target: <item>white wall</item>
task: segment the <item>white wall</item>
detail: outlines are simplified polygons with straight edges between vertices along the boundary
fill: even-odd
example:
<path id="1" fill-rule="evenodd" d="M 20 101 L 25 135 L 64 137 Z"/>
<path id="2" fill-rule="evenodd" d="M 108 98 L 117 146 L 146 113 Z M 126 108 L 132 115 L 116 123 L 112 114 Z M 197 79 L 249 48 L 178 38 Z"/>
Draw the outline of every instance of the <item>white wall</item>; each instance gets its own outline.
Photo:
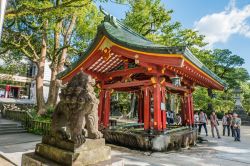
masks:
<path id="1" fill-rule="evenodd" d="M 50 66 L 49 68 L 50 63 L 47 59 L 45 62 L 44 82 L 44 86 L 43 89 L 45 102 L 47 101 L 49 92 L 49 87 L 51 75 L 51 71 Z M 33 64 L 34 66 L 35 71 L 33 73 L 34 75 L 33 76 L 34 80 L 32 81 L 30 90 L 31 94 L 31 99 L 35 100 L 36 102 L 36 87 L 35 76 L 37 73 L 37 68 L 35 64 Z"/>

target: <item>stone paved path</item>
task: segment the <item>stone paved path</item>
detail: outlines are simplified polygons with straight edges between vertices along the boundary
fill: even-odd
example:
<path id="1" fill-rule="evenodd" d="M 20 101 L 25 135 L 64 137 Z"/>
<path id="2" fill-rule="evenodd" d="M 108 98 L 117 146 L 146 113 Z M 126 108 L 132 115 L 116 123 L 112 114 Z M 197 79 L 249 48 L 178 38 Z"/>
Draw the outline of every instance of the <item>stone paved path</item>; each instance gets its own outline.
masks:
<path id="1" fill-rule="evenodd" d="M 34 150 L 36 144 L 40 142 L 41 142 L 41 136 L 36 135 L 28 133 L 19 133 L 15 134 L 6 134 L 0 135 L 0 162 L 0 166 L 4 166 L 13 165 L 2 158 L 1 155 L 2 156 L 17 165 L 21 165 L 21 157 L 23 153 L 29 152 Z M 20 123 L 9 120 L 4 119 L 0 118 L 0 125 L 1 123 L 4 124 L 15 123 L 20 124 Z"/>
<path id="2" fill-rule="evenodd" d="M 3 166 L 15 166 L 13 164 L 5 160 L 6 159 L 1 158 L 1 155 L 0 158 L 0 165 Z"/>
<path id="3" fill-rule="evenodd" d="M 150 166 L 148 165 L 157 166 L 250 166 L 250 127 L 245 127 L 243 126 L 241 130 L 242 132 L 242 142 L 234 142 L 234 139 L 231 137 L 223 136 L 222 139 L 212 138 L 209 136 L 206 138 L 210 141 L 208 143 L 200 144 L 198 146 L 176 152 L 164 153 L 154 152 L 156 153 L 146 153 L 135 151 L 129 150 L 125 148 L 113 148 L 112 155 L 123 158 L 125 160 L 125 164 L 129 166 Z"/>
<path id="4" fill-rule="evenodd" d="M 200 144 L 196 147 L 189 149 L 182 150 L 178 152 L 162 153 L 157 152 L 153 153 L 143 152 L 132 150 L 115 146 L 112 146 L 112 156 L 116 156 L 124 159 L 126 166 L 181 166 L 250 166 L 250 127 L 242 127 L 242 142 L 234 142 L 233 138 L 224 136 L 222 139 L 211 138 L 211 136 L 206 137 L 208 138 L 210 143 Z M 33 151 L 36 143 L 40 142 L 41 138 L 42 137 L 31 134 L 26 133 L 24 134 L 10 134 L 5 136 L 5 138 L 1 136 L 0 139 L 0 153 L 6 157 L 17 165 L 21 165 L 21 154 L 28 152 Z M 3 161 L 0 156 L 0 164 Z"/>

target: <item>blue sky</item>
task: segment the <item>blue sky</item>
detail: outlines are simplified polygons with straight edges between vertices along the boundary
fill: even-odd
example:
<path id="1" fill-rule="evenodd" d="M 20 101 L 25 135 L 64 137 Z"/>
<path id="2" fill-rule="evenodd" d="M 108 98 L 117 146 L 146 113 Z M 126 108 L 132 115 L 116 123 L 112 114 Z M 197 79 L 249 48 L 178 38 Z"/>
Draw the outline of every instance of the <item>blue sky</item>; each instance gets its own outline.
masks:
<path id="1" fill-rule="evenodd" d="M 238 55 L 245 59 L 245 66 L 250 74 L 250 0 L 161 0 L 167 9 L 171 9 L 175 11 L 172 15 L 172 20 L 181 22 L 184 28 L 189 28 L 197 30 L 202 34 L 206 35 L 206 41 L 210 43 L 208 47 L 211 48 L 218 48 L 223 49 L 227 48 L 233 52 L 233 53 Z M 117 18 L 121 19 L 125 17 L 125 12 L 129 10 L 129 5 L 121 5 L 109 2 L 101 4 L 104 9 Z"/>

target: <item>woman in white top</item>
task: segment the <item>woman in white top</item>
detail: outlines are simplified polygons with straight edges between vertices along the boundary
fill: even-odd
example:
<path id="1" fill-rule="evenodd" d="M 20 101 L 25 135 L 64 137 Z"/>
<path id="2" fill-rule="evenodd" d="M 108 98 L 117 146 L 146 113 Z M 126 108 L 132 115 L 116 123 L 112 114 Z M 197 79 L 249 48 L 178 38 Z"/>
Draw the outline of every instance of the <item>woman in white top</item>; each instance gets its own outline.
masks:
<path id="1" fill-rule="evenodd" d="M 198 128 L 199 120 L 199 116 L 197 110 L 194 115 L 194 122 L 195 128 Z"/>

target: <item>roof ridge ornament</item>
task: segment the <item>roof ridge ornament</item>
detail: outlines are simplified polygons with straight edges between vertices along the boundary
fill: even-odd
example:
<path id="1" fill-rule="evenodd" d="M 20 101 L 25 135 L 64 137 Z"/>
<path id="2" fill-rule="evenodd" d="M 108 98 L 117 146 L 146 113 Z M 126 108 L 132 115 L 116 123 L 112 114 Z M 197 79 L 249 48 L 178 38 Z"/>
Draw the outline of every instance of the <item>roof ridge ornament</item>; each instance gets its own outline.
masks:
<path id="1" fill-rule="evenodd" d="M 104 23 L 105 21 L 111 23 L 114 27 L 118 28 L 117 18 L 112 15 L 105 10 L 104 9 L 100 4 L 99 8 L 101 12 L 105 15 L 104 18 Z"/>

